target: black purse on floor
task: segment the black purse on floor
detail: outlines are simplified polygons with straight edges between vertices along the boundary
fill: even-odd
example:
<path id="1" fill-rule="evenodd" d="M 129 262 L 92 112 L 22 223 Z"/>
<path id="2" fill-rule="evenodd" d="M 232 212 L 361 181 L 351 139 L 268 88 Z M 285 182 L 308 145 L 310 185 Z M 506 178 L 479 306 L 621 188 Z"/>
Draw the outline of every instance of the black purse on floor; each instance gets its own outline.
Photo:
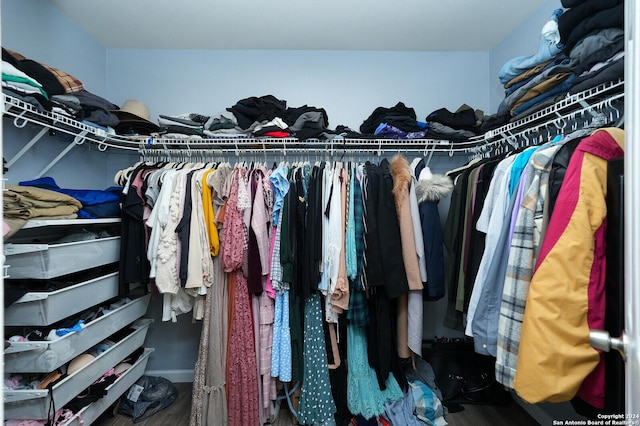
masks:
<path id="1" fill-rule="evenodd" d="M 460 404 L 505 405 L 511 401 L 511 394 L 500 384 L 495 379 L 495 358 L 479 354 L 474 351 L 473 341 L 468 339 L 438 339 L 431 347 L 425 351 L 425 359 L 432 365 L 436 378 L 436 383 L 443 394 L 443 402 L 452 411 L 449 405 Z"/>

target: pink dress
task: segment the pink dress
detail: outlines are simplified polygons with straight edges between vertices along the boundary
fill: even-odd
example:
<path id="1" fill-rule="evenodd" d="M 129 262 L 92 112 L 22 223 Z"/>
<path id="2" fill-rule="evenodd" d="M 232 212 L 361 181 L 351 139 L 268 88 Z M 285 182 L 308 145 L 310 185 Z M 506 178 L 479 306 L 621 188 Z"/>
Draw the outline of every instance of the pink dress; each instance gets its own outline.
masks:
<path id="1" fill-rule="evenodd" d="M 236 169 L 230 195 L 227 203 L 224 220 L 225 228 L 222 243 L 222 259 L 225 271 L 234 275 L 235 281 L 231 321 L 231 330 L 228 342 L 227 374 L 228 380 L 228 426 L 246 426 L 259 425 L 259 415 L 257 365 L 251 304 L 249 298 L 247 283 L 241 269 L 243 256 L 244 236 L 242 212 L 238 210 L 238 179 L 240 175 L 240 170 Z"/>

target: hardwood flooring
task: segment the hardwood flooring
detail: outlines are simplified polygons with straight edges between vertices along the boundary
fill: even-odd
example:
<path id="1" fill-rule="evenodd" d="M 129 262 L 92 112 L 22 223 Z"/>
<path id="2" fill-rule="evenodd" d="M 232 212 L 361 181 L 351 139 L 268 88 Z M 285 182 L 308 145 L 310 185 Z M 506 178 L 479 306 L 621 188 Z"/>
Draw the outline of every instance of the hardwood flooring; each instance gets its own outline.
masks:
<path id="1" fill-rule="evenodd" d="M 481 405 L 464 405 L 464 410 L 445 416 L 449 426 L 538 426 L 538 424 L 517 402 L 513 401 L 509 405 L 500 407 Z M 170 406 L 151 417 L 135 425 L 139 426 L 188 426 L 189 422 L 191 406 L 191 383 L 175 383 L 179 393 L 178 399 Z M 110 413 L 106 413 L 93 424 L 99 426 L 126 426 L 134 424 L 130 417 L 118 414 L 114 416 Z M 290 422 L 288 412 L 281 412 L 275 425 L 280 426 L 289 426 Z"/>
<path id="2" fill-rule="evenodd" d="M 464 410 L 456 413 L 452 413 L 446 416 L 449 426 L 539 426 L 539 423 L 535 420 L 516 402 L 512 401 L 509 405 L 505 406 L 471 405 L 464 405 Z"/>
<path id="3" fill-rule="evenodd" d="M 175 402 L 168 407 L 147 419 L 134 424 L 139 426 L 189 426 L 189 422 L 191 409 L 192 392 L 192 383 L 175 383 L 178 393 L 178 397 Z M 134 425 L 131 417 L 119 414 L 113 415 L 113 410 L 110 412 L 106 412 L 92 424 L 98 426 L 117 426 Z"/>

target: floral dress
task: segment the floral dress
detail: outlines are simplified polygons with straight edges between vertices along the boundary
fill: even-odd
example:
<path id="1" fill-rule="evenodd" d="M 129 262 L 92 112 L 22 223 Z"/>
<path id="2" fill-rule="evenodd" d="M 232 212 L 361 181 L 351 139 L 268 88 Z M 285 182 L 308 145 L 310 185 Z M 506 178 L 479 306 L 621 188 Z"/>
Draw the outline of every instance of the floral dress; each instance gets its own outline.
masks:
<path id="1" fill-rule="evenodd" d="M 232 302 L 230 318 L 230 334 L 228 342 L 227 372 L 228 384 L 228 412 L 229 426 L 247 426 L 259 424 L 259 416 L 257 365 L 251 305 L 249 299 L 247 281 L 241 270 L 243 256 L 244 236 L 242 212 L 238 208 L 238 181 L 243 178 L 241 169 L 236 168 L 229 198 L 227 202 L 224 219 L 225 230 L 222 243 L 222 260 L 225 271 L 229 272 L 230 280 L 234 285 L 230 287 Z"/>
<path id="2" fill-rule="evenodd" d="M 333 416 L 336 411 L 336 407 L 333 398 L 330 383 L 328 364 L 323 328 L 320 295 L 316 293 L 306 299 L 304 310 L 305 317 L 304 324 L 304 345 L 303 354 L 304 362 L 303 381 L 301 391 L 298 419 L 300 423 L 308 425 L 321 424 L 329 425 L 335 423 Z"/>

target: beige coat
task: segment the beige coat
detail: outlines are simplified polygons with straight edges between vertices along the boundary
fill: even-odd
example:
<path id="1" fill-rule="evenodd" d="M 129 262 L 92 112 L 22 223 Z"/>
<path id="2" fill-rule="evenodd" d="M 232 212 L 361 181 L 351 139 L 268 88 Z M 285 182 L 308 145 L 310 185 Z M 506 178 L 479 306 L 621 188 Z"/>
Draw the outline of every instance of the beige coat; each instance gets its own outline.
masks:
<path id="1" fill-rule="evenodd" d="M 412 177 L 407 159 L 400 155 L 396 155 L 390 163 L 389 169 L 393 179 L 394 184 L 393 191 L 394 199 L 400 227 L 403 259 L 409 287 L 410 290 L 423 290 L 423 285 L 420 274 L 419 259 L 416 249 L 411 212 L 409 194 L 409 189 L 412 181 Z"/>

